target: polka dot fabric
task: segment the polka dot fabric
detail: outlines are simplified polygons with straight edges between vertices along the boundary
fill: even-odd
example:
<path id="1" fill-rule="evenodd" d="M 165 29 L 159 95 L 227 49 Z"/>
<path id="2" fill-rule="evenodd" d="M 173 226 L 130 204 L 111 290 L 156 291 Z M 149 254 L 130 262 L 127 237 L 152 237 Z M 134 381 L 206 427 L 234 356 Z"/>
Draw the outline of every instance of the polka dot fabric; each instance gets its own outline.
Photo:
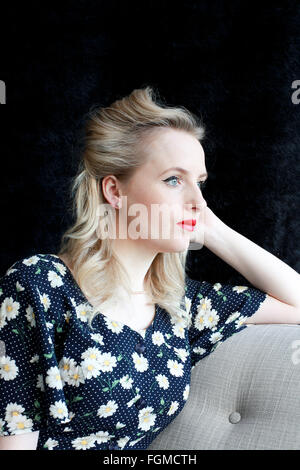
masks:
<path id="1" fill-rule="evenodd" d="M 124 324 L 100 314 L 95 317 L 90 328 L 87 322 L 91 307 L 65 263 L 54 254 L 36 254 L 15 262 L 0 280 L 0 406 L 0 436 L 6 436 L 39 431 L 37 450 L 99 450 L 103 449 L 117 450 L 146 449 L 155 438 L 183 409 L 189 394 L 191 369 L 202 359 L 233 334 L 245 328 L 243 321 L 255 313 L 267 295 L 254 288 L 196 281 L 186 276 L 185 301 L 187 312 L 193 319 L 189 329 L 180 321 L 174 321 L 168 313 L 156 304 L 155 317 L 151 325 L 141 333 Z"/>

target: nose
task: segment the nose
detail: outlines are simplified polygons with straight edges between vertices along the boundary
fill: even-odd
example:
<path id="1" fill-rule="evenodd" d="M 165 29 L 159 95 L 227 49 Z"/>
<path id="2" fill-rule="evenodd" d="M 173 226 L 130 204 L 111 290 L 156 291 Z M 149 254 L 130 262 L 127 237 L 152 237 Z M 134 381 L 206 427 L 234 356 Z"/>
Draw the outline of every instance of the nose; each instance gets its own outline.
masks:
<path id="1" fill-rule="evenodd" d="M 204 210 L 205 207 L 207 207 L 207 203 L 204 197 L 203 196 L 202 191 L 197 188 L 191 192 L 187 197 L 185 203 L 185 211 L 189 212 L 190 213 L 195 217 Z"/>

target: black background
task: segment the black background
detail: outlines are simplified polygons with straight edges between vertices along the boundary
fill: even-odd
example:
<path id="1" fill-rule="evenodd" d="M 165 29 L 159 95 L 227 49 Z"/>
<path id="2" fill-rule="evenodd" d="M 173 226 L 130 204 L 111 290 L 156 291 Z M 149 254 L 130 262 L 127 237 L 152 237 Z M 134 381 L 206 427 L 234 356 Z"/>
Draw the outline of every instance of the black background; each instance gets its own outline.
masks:
<path id="1" fill-rule="evenodd" d="M 57 253 L 61 235 L 71 222 L 68 199 L 70 178 L 75 174 L 80 156 L 78 142 L 83 116 L 94 103 L 104 106 L 140 87 L 150 85 L 157 89 L 167 104 L 185 106 L 204 120 L 207 137 L 203 143 L 209 178 L 204 194 L 210 208 L 228 225 L 278 257 L 299 272 L 300 268 L 299 250 L 300 232 L 299 228 L 300 106 L 292 102 L 292 83 L 300 78 L 300 1 L 271 2 L 235 1 L 128 2 L 120 1 L 62 0 L 58 2 L 30 2 L 1 4 L 1 52 L 0 79 L 6 82 L 6 105 L 0 106 L 1 130 L 0 152 L 1 160 L 0 206 L 1 220 L 0 276 L 18 259 L 38 253 Z M 191 265 L 195 278 L 218 282 L 247 283 L 241 275 L 204 247 L 198 251 L 193 251 Z"/>

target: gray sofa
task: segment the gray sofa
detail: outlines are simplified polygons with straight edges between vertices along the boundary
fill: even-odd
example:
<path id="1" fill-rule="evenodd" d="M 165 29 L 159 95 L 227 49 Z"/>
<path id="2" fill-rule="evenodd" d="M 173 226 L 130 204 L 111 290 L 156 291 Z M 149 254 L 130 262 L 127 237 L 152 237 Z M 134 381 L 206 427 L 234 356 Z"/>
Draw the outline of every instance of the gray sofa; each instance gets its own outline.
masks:
<path id="1" fill-rule="evenodd" d="M 292 324 L 258 324 L 250 326 L 230 337 L 208 356 L 204 358 L 192 369 L 189 397 L 182 411 L 167 428 L 156 437 L 147 450 L 245 450 L 300 449 L 300 326 Z"/>

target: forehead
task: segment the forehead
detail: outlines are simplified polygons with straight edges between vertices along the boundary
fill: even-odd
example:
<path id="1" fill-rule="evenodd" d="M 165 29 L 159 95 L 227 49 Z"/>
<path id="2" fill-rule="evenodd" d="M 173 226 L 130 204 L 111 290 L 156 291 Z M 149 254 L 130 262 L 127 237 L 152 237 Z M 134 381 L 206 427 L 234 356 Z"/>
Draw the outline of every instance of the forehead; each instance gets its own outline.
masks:
<path id="1" fill-rule="evenodd" d="M 184 131 L 173 129 L 159 129 L 152 133 L 150 138 L 148 138 L 144 149 L 147 159 L 145 165 L 143 165 L 144 169 L 153 173 L 162 172 L 172 167 L 181 167 L 193 173 L 206 173 L 205 158 L 203 147 L 196 138 Z"/>

